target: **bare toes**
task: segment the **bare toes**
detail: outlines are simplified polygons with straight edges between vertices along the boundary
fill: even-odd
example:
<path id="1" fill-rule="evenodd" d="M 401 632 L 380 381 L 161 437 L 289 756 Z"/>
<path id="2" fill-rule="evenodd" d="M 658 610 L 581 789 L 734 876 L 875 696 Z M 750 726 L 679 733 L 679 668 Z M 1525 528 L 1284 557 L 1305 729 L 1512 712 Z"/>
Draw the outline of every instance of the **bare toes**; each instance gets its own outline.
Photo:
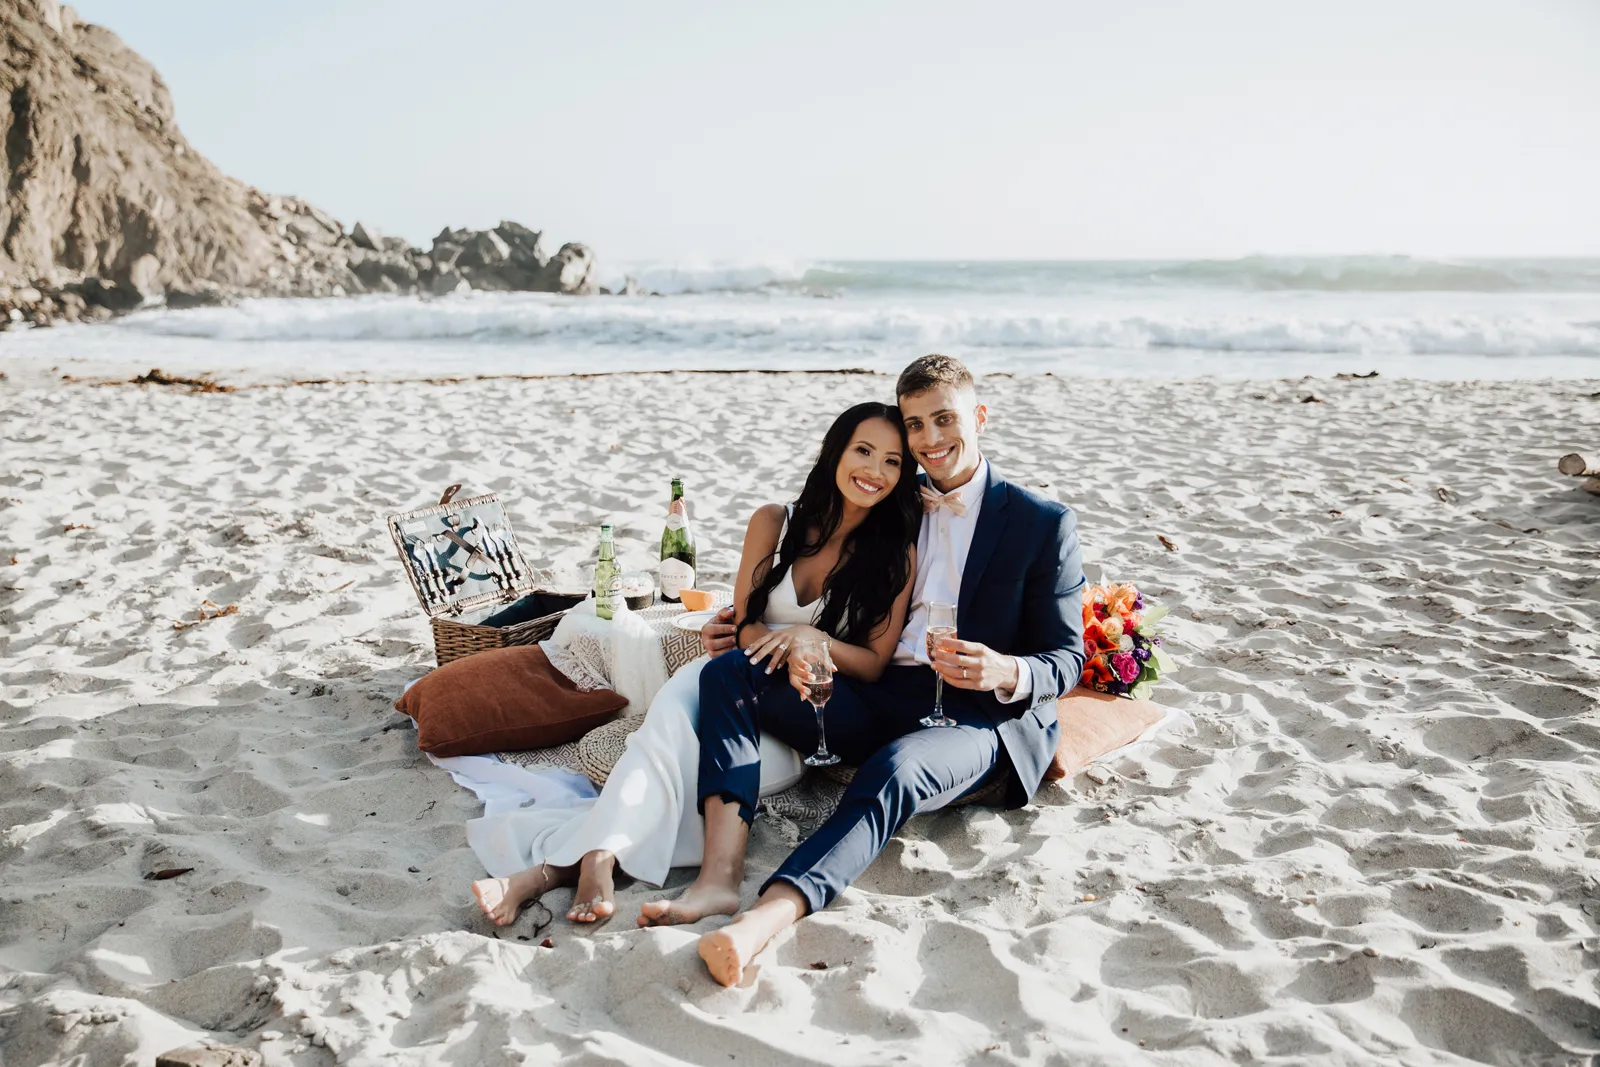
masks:
<path id="1" fill-rule="evenodd" d="M 508 884 L 508 879 L 489 879 L 473 882 L 472 891 L 485 915 L 497 925 L 504 925 L 511 920 L 503 916 Z"/>
<path id="2" fill-rule="evenodd" d="M 600 919 L 608 917 L 614 912 L 614 905 L 600 898 L 575 904 L 567 913 L 567 918 L 572 921 L 582 923 L 593 923 Z"/>
<path id="3" fill-rule="evenodd" d="M 743 962 L 735 939 L 725 930 L 719 930 L 702 936 L 699 942 L 698 951 L 712 977 L 726 988 L 737 985 L 743 973 Z"/>

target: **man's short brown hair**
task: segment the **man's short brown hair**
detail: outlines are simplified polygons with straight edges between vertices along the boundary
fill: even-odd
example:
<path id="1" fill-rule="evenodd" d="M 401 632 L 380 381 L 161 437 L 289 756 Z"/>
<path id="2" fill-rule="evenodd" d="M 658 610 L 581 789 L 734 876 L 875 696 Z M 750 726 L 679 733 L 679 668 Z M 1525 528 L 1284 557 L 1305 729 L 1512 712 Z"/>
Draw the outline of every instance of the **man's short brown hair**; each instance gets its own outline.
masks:
<path id="1" fill-rule="evenodd" d="M 935 387 L 948 385 L 958 389 L 974 389 L 974 377 L 961 361 L 953 357 L 940 354 L 929 354 L 915 360 L 903 370 L 896 383 L 896 397 L 916 395 Z"/>

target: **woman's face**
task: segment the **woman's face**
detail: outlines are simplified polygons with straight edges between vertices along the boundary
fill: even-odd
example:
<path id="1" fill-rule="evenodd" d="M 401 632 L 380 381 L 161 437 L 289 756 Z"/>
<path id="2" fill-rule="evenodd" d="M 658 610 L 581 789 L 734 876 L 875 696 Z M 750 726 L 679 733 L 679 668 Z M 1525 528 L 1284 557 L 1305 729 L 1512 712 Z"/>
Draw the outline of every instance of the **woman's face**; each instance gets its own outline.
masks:
<path id="1" fill-rule="evenodd" d="M 887 497 L 898 483 L 904 462 L 900 430 L 882 418 L 867 418 L 857 426 L 839 464 L 836 474 L 837 486 L 847 502 L 868 509 Z"/>

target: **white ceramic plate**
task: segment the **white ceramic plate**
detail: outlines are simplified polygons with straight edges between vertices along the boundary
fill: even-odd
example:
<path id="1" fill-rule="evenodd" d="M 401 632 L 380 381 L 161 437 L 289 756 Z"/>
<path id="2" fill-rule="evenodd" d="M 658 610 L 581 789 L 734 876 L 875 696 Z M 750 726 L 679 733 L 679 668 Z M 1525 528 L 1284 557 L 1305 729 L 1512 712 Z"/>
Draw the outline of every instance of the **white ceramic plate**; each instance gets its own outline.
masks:
<path id="1" fill-rule="evenodd" d="M 687 611 L 673 619 L 673 626 L 679 629 L 690 632 L 699 633 L 705 623 L 711 621 L 716 614 L 716 610 Z"/>

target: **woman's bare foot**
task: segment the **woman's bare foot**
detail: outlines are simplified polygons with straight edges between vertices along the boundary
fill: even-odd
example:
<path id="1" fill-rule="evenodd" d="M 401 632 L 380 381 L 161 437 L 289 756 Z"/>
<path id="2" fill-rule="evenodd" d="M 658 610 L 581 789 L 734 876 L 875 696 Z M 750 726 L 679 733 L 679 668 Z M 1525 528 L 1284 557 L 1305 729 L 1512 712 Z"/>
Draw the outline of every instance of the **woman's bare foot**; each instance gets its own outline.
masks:
<path id="1" fill-rule="evenodd" d="M 808 913 L 809 906 L 805 898 L 790 883 L 778 882 L 769 887 L 755 906 L 721 929 L 702 935 L 697 950 L 715 980 L 727 987 L 735 986 L 742 980 L 745 969 L 776 935 Z"/>
<path id="2" fill-rule="evenodd" d="M 697 879 L 678 899 L 645 902 L 642 906 L 637 925 L 641 927 L 690 924 L 710 915 L 731 915 L 738 911 L 740 900 L 737 887 L 717 882 L 703 882 Z"/>
<path id="3" fill-rule="evenodd" d="M 580 923 L 591 923 L 610 918 L 615 912 L 613 875 L 615 864 L 614 853 L 603 850 L 593 850 L 583 856 L 580 861 L 574 901 L 566 916 L 569 920 Z"/>
<path id="4" fill-rule="evenodd" d="M 476 881 L 472 885 L 472 891 L 487 917 L 497 926 L 506 926 L 514 922 L 527 902 L 537 899 L 550 889 L 569 883 L 574 872 L 573 867 L 552 867 L 546 864 L 540 864 L 506 878 L 495 878 Z"/>

